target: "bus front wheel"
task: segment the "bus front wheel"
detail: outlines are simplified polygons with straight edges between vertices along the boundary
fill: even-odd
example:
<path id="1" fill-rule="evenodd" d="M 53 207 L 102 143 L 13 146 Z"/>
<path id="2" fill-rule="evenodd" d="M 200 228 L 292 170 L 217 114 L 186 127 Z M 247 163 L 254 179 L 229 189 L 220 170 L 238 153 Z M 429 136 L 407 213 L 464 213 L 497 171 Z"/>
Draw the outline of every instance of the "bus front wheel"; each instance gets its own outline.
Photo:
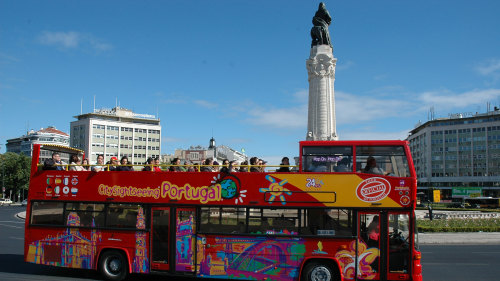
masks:
<path id="1" fill-rule="evenodd" d="M 128 266 L 127 265 L 127 261 L 124 255 L 121 251 L 113 250 L 105 251 L 101 256 L 99 263 L 99 267 L 101 272 L 106 279 L 114 281 L 120 281 L 126 278 Z"/>
<path id="2" fill-rule="evenodd" d="M 325 262 L 309 262 L 305 267 L 303 271 L 303 276 L 302 281 L 335 281 L 339 280 L 337 273 L 329 263 Z"/>

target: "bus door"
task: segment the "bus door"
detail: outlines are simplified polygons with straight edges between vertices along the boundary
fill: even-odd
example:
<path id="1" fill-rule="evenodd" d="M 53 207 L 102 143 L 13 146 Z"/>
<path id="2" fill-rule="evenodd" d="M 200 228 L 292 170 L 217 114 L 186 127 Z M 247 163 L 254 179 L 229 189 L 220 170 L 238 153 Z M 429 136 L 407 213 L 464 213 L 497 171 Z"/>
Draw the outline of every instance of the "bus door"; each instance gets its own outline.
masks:
<path id="1" fill-rule="evenodd" d="M 171 262 L 169 258 L 170 257 L 169 253 L 170 229 L 170 208 L 160 207 L 152 207 L 151 244 L 151 268 L 154 270 L 169 270 L 169 266 Z"/>
<path id="2" fill-rule="evenodd" d="M 413 241 L 413 233 L 410 226 L 410 216 L 408 212 L 389 212 L 388 217 L 387 234 L 388 232 L 388 280 L 408 280 L 410 279 L 411 251 L 411 245 Z"/>
<path id="3" fill-rule="evenodd" d="M 381 219 L 385 214 L 378 212 L 370 211 L 372 212 L 358 212 L 358 231 L 357 260 L 356 265 L 357 275 L 357 280 L 384 280 L 385 275 L 380 272 L 380 268 L 384 268 L 381 264 L 382 259 L 383 239 L 380 238 L 384 236 L 380 223 Z"/>
<path id="4" fill-rule="evenodd" d="M 195 255 L 196 239 L 195 235 L 196 217 L 196 208 L 177 208 L 176 211 L 175 252 L 175 270 L 179 272 L 190 272 L 194 273 L 195 267 Z"/>

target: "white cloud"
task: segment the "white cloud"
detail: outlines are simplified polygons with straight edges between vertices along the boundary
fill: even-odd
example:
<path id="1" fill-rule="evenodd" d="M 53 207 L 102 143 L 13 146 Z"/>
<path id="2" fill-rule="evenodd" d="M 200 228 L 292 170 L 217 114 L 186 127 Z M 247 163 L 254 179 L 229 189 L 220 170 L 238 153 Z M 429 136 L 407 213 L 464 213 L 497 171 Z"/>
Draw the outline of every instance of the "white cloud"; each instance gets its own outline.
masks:
<path id="1" fill-rule="evenodd" d="M 409 130 L 406 130 L 394 132 L 385 132 L 365 131 L 361 131 L 355 130 L 357 131 L 343 131 L 339 132 L 339 136 L 341 140 L 404 140 L 408 137 Z"/>
<path id="2" fill-rule="evenodd" d="M 336 114 L 337 122 L 340 124 L 371 122 L 381 119 L 397 116 L 406 115 L 411 104 L 408 101 L 399 99 L 383 99 L 378 96 L 360 96 L 339 91 L 335 93 L 336 97 Z"/>
<path id="3" fill-rule="evenodd" d="M 492 76 L 490 75 L 496 76 L 500 75 L 500 59 L 490 59 L 490 60 L 483 62 L 476 66 L 476 71 L 480 74 L 486 76 Z"/>
<path id="4" fill-rule="evenodd" d="M 218 107 L 218 104 L 214 103 L 204 100 L 194 100 L 193 102 L 198 105 L 205 108 L 212 109 L 213 109 Z"/>
<path id="5" fill-rule="evenodd" d="M 349 69 L 350 68 L 356 65 L 355 64 L 353 61 L 347 60 L 349 61 L 343 62 L 344 61 L 339 61 L 336 65 L 336 71 Z"/>
<path id="6" fill-rule="evenodd" d="M 255 108 L 247 113 L 250 117 L 245 120 L 250 123 L 255 125 L 268 127 L 273 128 L 286 129 L 290 129 L 305 128 L 307 124 L 307 108 L 306 104 L 301 106 L 288 108 Z"/>
<path id="7" fill-rule="evenodd" d="M 73 31 L 65 32 L 44 31 L 38 36 L 38 40 L 42 45 L 53 46 L 63 49 L 75 49 L 85 47 L 98 51 L 106 51 L 112 49 L 113 47 L 112 45 L 101 40 L 97 38 L 90 34 L 77 32 Z"/>
<path id="8" fill-rule="evenodd" d="M 474 90 L 462 93 L 457 94 L 446 90 L 436 91 L 431 91 L 422 93 L 418 98 L 426 107 L 433 106 L 437 109 L 443 110 L 460 109 L 477 105 L 486 105 L 486 103 L 491 101 L 495 101 L 500 98 L 500 89 L 487 89 L 483 90 Z"/>

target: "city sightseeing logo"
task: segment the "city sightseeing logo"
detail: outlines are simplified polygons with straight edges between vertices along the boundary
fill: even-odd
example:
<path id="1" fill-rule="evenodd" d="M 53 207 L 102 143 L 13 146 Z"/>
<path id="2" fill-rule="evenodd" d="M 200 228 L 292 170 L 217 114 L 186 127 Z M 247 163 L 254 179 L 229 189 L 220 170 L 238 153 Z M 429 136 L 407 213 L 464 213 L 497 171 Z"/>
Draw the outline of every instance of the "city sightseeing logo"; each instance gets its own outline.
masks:
<path id="1" fill-rule="evenodd" d="M 387 197 L 390 192 L 391 188 L 390 183 L 386 179 L 378 177 L 373 177 L 375 178 L 370 178 L 363 181 L 359 184 L 356 190 L 356 194 L 358 198 L 362 201 L 367 202 L 374 202 L 382 200 Z"/>

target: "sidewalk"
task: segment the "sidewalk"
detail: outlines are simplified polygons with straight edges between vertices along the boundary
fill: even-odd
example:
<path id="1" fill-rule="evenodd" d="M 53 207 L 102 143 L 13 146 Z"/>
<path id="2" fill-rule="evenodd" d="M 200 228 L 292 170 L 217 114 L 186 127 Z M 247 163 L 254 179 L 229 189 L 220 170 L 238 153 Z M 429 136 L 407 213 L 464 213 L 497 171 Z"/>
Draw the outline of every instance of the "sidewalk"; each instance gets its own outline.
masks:
<path id="1" fill-rule="evenodd" d="M 500 244 L 500 232 L 464 232 L 460 233 L 418 233 L 419 244 L 483 244 Z"/>
<path id="2" fill-rule="evenodd" d="M 26 216 L 26 212 L 24 210 L 23 212 L 17 213 L 16 216 L 17 217 L 24 220 Z"/>
<path id="3" fill-rule="evenodd" d="M 466 233 L 418 233 L 419 244 L 440 244 L 444 245 L 449 244 L 500 244 L 500 232 L 470 232 Z M 15 215 L 21 219 L 25 219 L 26 212 L 21 212 Z"/>

